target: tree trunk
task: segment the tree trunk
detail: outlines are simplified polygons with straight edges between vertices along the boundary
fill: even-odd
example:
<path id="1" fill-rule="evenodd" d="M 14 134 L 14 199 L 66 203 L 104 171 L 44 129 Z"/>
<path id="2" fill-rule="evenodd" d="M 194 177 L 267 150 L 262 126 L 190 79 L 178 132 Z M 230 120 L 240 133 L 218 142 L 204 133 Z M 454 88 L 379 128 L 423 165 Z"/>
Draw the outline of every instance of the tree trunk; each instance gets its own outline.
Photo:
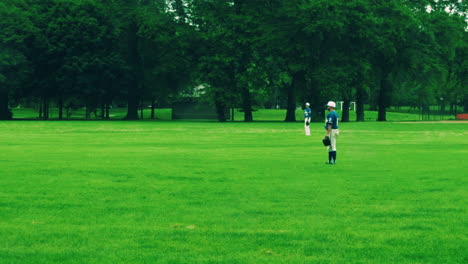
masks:
<path id="1" fill-rule="evenodd" d="M 155 119 L 155 107 L 156 101 L 154 98 L 151 103 L 151 119 Z"/>
<path id="2" fill-rule="evenodd" d="M 43 99 L 42 104 L 42 114 L 43 120 L 47 120 L 46 107 L 46 101 L 47 100 Z"/>
<path id="3" fill-rule="evenodd" d="M 452 103 L 454 104 L 454 108 L 453 115 L 455 115 L 455 117 L 458 113 L 458 104 L 456 103 Z"/>
<path id="4" fill-rule="evenodd" d="M 86 120 L 90 120 L 91 116 L 91 110 L 89 106 L 87 104 L 85 112 L 85 118 Z"/>
<path id="5" fill-rule="evenodd" d="M 66 113 L 67 119 L 70 119 L 72 115 L 73 111 L 73 104 L 69 103 L 68 103 L 66 107 Z M 77 76 L 75 75 L 73 75 L 73 77 L 71 81 L 71 91 L 74 91 L 75 89 Z"/>
<path id="6" fill-rule="evenodd" d="M 287 122 L 295 122 L 296 120 L 295 114 L 296 108 L 296 102 L 295 89 L 293 84 L 292 84 L 288 87 L 287 94 L 287 107 L 286 116 L 284 121 Z"/>
<path id="7" fill-rule="evenodd" d="M 138 76 L 139 67 L 140 63 L 138 48 L 138 38 L 137 34 L 138 28 L 137 24 L 135 22 L 131 22 L 128 29 L 128 58 L 130 69 L 130 82 L 128 88 L 128 104 L 126 120 L 138 120 L 138 112 L 139 98 L 140 82 Z"/>
<path id="8" fill-rule="evenodd" d="M 234 77 L 235 83 L 237 87 L 241 92 L 242 102 L 242 106 L 244 113 L 244 122 L 253 122 L 252 103 L 252 97 L 248 86 L 242 83 L 243 87 L 239 87 L 240 81 Z M 248 44 L 243 44 L 236 40 L 235 45 L 237 51 L 241 54 L 240 59 L 236 66 L 234 66 L 235 71 L 233 76 L 244 73 L 246 70 L 246 66 L 249 61 L 248 56 L 249 52 L 248 51 L 249 49 Z M 244 7 L 245 0 L 234 0 L 235 15 L 240 16 L 245 14 Z M 238 22 L 234 27 L 234 31 L 238 36 L 242 36 L 245 34 L 244 29 L 243 30 Z"/>
<path id="9" fill-rule="evenodd" d="M 42 119 L 43 117 L 43 110 L 42 101 L 41 101 L 37 104 L 39 104 L 39 111 L 38 116 L 39 114 L 39 119 Z"/>
<path id="10" fill-rule="evenodd" d="M 430 120 L 430 108 L 429 104 L 425 103 L 422 107 L 422 112 L 423 120 Z"/>
<path id="11" fill-rule="evenodd" d="M 128 97 L 128 101 L 127 114 L 125 119 L 130 120 L 138 120 L 138 98 L 136 94 L 129 94 Z"/>
<path id="12" fill-rule="evenodd" d="M 463 102 L 463 108 L 465 113 L 468 113 L 468 95 L 465 95 Z"/>
<path id="13" fill-rule="evenodd" d="M 297 89 L 301 89 L 305 91 L 305 96 L 304 101 L 308 101 L 310 103 L 310 107 L 312 111 L 311 120 L 313 122 L 323 122 L 325 117 L 325 109 L 324 105 L 327 101 L 325 98 L 325 100 L 319 96 L 320 94 L 320 87 L 318 82 L 316 81 L 311 82 L 307 84 L 304 76 L 303 83 L 303 87 L 297 87 Z"/>
<path id="14" fill-rule="evenodd" d="M 343 102 L 343 107 L 341 120 L 339 121 L 344 122 L 349 122 L 350 118 L 349 119 L 350 111 L 350 101 L 352 101 L 348 98 L 345 98 Z"/>
<path id="15" fill-rule="evenodd" d="M 6 92 L 0 92 L 0 120 L 8 120 L 12 119 L 12 113 L 10 109 L 9 108 L 9 100 L 8 93 Z"/>
<path id="16" fill-rule="evenodd" d="M 379 101 L 378 116 L 377 121 L 387 121 L 386 118 L 386 107 L 385 103 L 380 102 L 380 98 Z"/>
<path id="17" fill-rule="evenodd" d="M 224 103 L 219 100 L 216 100 L 215 104 L 218 120 L 220 122 L 225 122 L 227 121 L 225 113 L 226 113 L 226 107 Z"/>
<path id="18" fill-rule="evenodd" d="M 103 103 L 101 105 L 101 119 L 104 120 L 105 120 L 105 115 L 106 105 L 107 104 Z"/>
<path id="19" fill-rule="evenodd" d="M 356 89 L 356 121 L 359 122 L 364 122 L 365 120 L 364 103 L 365 91 L 362 83 L 358 83 Z"/>
<path id="20" fill-rule="evenodd" d="M 142 119 L 143 121 L 144 117 L 144 106 L 143 102 L 141 102 L 140 107 L 140 119 Z"/>
<path id="21" fill-rule="evenodd" d="M 43 100 L 43 120 L 49 120 L 49 100 L 46 96 Z"/>
<path id="22" fill-rule="evenodd" d="M 138 97 L 135 91 L 132 90 L 134 89 L 130 89 L 129 92 L 128 96 L 127 115 L 125 119 L 130 120 L 138 120 Z"/>
<path id="23" fill-rule="evenodd" d="M 251 122 L 253 121 L 252 106 L 251 94 L 248 87 L 244 87 L 243 90 L 242 94 L 243 102 L 244 120 L 246 122 Z"/>
<path id="24" fill-rule="evenodd" d="M 70 119 L 72 112 L 72 110 L 70 106 L 68 106 L 64 109 L 66 109 L 66 116 L 68 120 Z"/>
<path id="25" fill-rule="evenodd" d="M 106 111 L 105 116 L 106 120 L 109 120 L 110 118 L 110 105 L 108 102 L 106 105 Z"/>
<path id="26" fill-rule="evenodd" d="M 59 111 L 58 116 L 59 120 L 62 120 L 63 118 L 63 95 L 61 95 L 63 94 L 59 95 L 58 108 Z"/>
<path id="27" fill-rule="evenodd" d="M 369 106 L 370 104 L 369 110 L 372 111 L 378 111 L 378 101 L 377 96 L 378 98 L 378 93 L 379 92 L 375 91 L 375 88 L 370 90 L 369 99 Z"/>
<path id="28" fill-rule="evenodd" d="M 386 118 L 386 109 L 388 104 L 389 96 L 390 84 L 388 78 L 389 78 L 388 74 L 383 74 L 383 75 L 380 82 L 380 90 L 378 96 L 378 116 L 377 121 L 387 121 Z"/>
<path id="29" fill-rule="evenodd" d="M 295 122 L 296 120 L 296 116 L 295 114 L 297 101 L 296 98 L 296 91 L 304 88 L 305 84 L 305 72 L 301 71 L 293 73 L 292 78 L 292 82 L 287 91 L 287 111 L 286 115 L 285 122 Z"/>

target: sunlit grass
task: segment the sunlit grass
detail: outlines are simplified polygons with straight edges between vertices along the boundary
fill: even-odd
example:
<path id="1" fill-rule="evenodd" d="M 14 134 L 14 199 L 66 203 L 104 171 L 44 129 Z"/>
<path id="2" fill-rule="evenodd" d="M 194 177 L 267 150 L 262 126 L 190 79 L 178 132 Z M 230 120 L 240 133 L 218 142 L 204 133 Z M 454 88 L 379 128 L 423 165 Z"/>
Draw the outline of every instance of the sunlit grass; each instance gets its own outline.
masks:
<path id="1" fill-rule="evenodd" d="M 321 124 L 312 123 L 312 137 L 303 137 L 303 126 L 297 123 L 279 123 L 113 122 L 28 122 L 0 122 L 0 263 L 380 263 L 462 263 L 467 259 L 466 211 L 467 193 L 464 160 L 468 153 L 467 124 L 438 124 L 354 123 L 342 124 L 338 147 L 338 165 L 324 165 L 327 155 L 320 141 L 324 133 Z"/>

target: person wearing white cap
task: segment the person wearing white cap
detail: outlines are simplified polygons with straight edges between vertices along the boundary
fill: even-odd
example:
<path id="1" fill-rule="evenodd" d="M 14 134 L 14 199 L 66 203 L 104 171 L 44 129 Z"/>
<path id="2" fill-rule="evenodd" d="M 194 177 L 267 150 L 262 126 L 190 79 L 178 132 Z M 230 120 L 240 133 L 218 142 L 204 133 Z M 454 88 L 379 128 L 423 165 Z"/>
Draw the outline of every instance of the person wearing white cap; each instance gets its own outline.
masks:
<path id="1" fill-rule="evenodd" d="M 310 136 L 310 128 L 311 114 L 310 103 L 306 102 L 305 105 L 306 108 L 304 110 L 304 116 L 305 134 L 306 136 Z"/>
<path id="2" fill-rule="evenodd" d="M 329 101 L 326 106 L 328 111 L 330 112 L 327 116 L 325 123 L 325 128 L 327 132 L 327 134 L 326 134 L 330 139 L 331 144 L 328 147 L 328 160 L 327 164 L 336 164 L 336 143 L 337 137 L 339 134 L 339 129 L 338 124 L 339 116 L 336 112 L 335 110 L 336 106 L 336 103 L 332 101 Z"/>

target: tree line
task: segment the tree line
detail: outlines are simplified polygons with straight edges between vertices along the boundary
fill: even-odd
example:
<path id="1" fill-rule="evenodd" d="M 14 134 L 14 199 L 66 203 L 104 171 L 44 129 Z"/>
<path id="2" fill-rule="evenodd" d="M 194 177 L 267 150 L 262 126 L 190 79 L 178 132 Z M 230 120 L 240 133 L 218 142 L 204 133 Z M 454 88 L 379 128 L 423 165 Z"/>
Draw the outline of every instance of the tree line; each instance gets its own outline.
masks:
<path id="1" fill-rule="evenodd" d="M 356 101 L 357 121 L 364 121 L 364 105 L 368 104 L 378 112 L 378 121 L 386 121 L 386 109 L 390 106 L 413 106 L 427 112 L 432 104 L 447 107 L 461 106 L 468 112 L 467 69 L 467 10 L 463 1 L 453 0 L 155 0 L 0 0 L 0 120 L 13 118 L 10 108 L 21 104 L 36 105 L 42 119 L 49 120 L 49 109 L 53 106 L 59 109 L 58 119 L 66 118 L 76 107 L 86 107 L 86 116 L 99 109 L 103 119 L 108 119 L 110 106 L 120 102 L 127 107 L 126 119 L 139 119 L 138 110 L 149 105 L 154 119 L 154 109 L 185 96 L 193 95 L 195 87 L 203 87 L 202 98 L 216 108 L 219 121 L 226 121 L 226 108 L 241 108 L 246 121 L 253 121 L 252 111 L 259 107 L 273 108 L 279 105 L 286 110 L 285 121 L 295 121 L 295 110 L 299 102 L 310 101 L 314 120 L 321 120 L 323 116 L 323 103 L 330 99 L 343 101 L 342 121 L 349 121 L 349 104 Z"/>

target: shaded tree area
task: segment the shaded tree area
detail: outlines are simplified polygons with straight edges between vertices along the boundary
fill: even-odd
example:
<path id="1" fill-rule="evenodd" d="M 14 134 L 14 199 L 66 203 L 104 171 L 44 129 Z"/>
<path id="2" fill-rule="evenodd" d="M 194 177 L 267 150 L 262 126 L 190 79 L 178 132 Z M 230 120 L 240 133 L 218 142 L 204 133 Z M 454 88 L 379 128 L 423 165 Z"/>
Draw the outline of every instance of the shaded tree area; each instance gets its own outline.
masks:
<path id="1" fill-rule="evenodd" d="M 9 108 L 10 102 L 13 97 L 20 97 L 23 93 L 23 84 L 25 79 L 29 76 L 30 64 L 26 57 L 26 42 L 28 37 L 34 30 L 34 26 L 28 17 L 27 13 L 19 7 L 6 2 L 0 4 L 0 92 L 0 120 L 7 120 L 13 117 L 11 110 Z"/>
<path id="2" fill-rule="evenodd" d="M 246 122 L 253 121 L 253 112 L 260 108 L 285 108 L 285 122 L 296 122 L 296 109 L 305 102 L 310 102 L 314 121 L 322 121 L 324 113 L 323 105 L 329 100 L 343 101 L 342 122 L 350 121 L 349 108 L 351 102 L 356 102 L 356 121 L 365 121 L 365 104 L 378 111 L 378 121 L 385 121 L 387 108 L 391 106 L 417 106 L 424 114 L 433 105 L 439 105 L 441 110 L 455 113 L 458 105 L 468 110 L 467 71 L 467 39 L 466 6 L 462 1 L 410 0 L 381 1 L 357 0 L 278 0 L 258 1 L 236 0 L 124 0 L 1 0 L 0 5 L 0 119 L 4 120 L 13 118 L 10 108 L 24 103 L 37 109 L 41 119 L 49 120 L 51 107 L 58 108 L 58 119 L 70 118 L 75 109 L 86 108 L 86 118 L 90 118 L 93 113 L 103 119 L 109 119 L 111 107 L 116 104 L 127 106 L 126 120 L 142 119 L 143 107 L 151 106 L 151 118 L 155 118 L 155 109 L 194 92 L 196 86 L 202 99 L 216 109 L 219 121 L 226 121 L 228 109 L 241 109 Z"/>

